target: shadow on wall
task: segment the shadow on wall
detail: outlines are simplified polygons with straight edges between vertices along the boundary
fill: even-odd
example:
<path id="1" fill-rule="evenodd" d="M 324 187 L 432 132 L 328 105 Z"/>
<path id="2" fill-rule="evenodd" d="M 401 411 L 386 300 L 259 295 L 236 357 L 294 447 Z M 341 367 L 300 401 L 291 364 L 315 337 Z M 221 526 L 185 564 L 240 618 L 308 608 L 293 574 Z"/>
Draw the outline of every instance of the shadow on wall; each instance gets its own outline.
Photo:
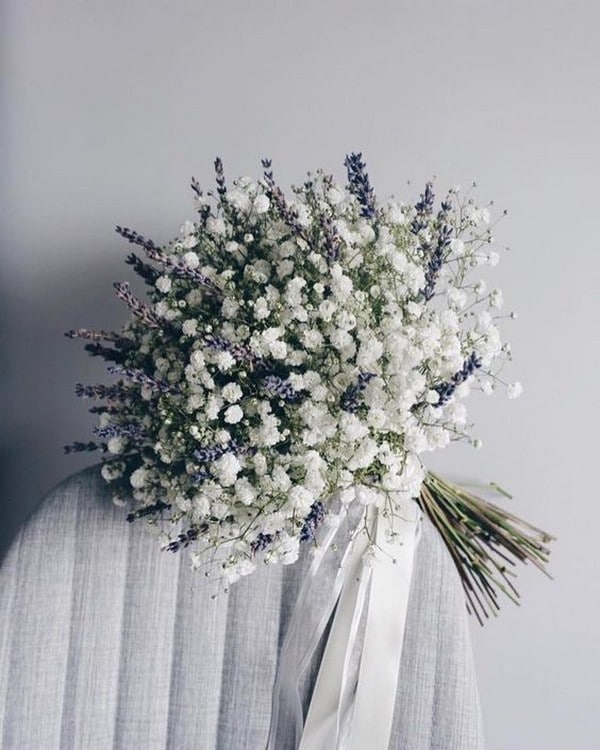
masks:
<path id="1" fill-rule="evenodd" d="M 129 317 L 128 309 L 113 294 L 112 281 L 129 280 L 136 295 L 143 296 L 143 289 L 132 270 L 104 248 L 86 249 L 86 256 L 77 260 L 70 259 L 62 268 L 55 262 L 52 270 L 15 278 L 15 271 L 0 273 L 0 340 L 2 344 L 0 386 L 4 404 L 4 420 L 0 444 L 0 560 L 5 553 L 21 526 L 50 490 L 69 475 L 100 460 L 100 454 L 95 452 L 64 455 L 63 446 L 76 440 L 87 441 L 95 439 L 91 429 L 98 419 L 87 411 L 94 402 L 75 397 L 75 383 L 113 383 L 115 377 L 106 372 L 104 360 L 89 355 L 84 349 L 84 340 L 66 338 L 63 333 L 72 328 L 119 330 Z M 48 257 L 56 259 L 60 254 L 45 250 Z"/>

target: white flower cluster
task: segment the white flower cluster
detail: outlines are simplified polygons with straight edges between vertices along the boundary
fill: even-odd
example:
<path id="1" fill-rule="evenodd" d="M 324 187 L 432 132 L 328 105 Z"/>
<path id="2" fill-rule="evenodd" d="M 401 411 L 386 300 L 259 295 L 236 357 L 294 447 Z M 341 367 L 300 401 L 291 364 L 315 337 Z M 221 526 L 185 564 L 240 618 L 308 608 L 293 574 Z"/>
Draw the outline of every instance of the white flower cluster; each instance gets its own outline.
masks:
<path id="1" fill-rule="evenodd" d="M 502 303 L 501 292 L 470 276 L 480 265 L 495 265 L 499 255 L 491 249 L 490 212 L 451 190 L 436 208 L 431 183 L 414 205 L 392 200 L 377 205 L 363 165 L 355 157 L 347 186 L 318 170 L 287 200 L 268 171 L 260 182 L 242 177 L 226 187 L 220 171 L 216 196 L 196 191 L 197 220 L 184 222 L 179 238 L 161 250 L 162 268 L 153 278 L 151 312 L 160 322 L 150 327 L 138 311 L 123 331 L 137 346 L 125 349 L 127 367 L 145 372 L 146 382 L 134 381 L 112 424 L 138 424 L 140 432 L 111 438 L 107 447 L 115 456 L 106 463 L 103 476 L 120 488 L 114 494 L 122 499 L 126 483 L 138 504 L 134 513 L 161 527 L 169 549 L 190 548 L 194 565 L 201 568 L 208 550 L 224 552 L 220 572 L 228 583 L 253 571 L 257 562 L 289 564 L 297 559 L 301 542 L 310 539 L 329 510 L 328 499 L 338 490 L 343 503 L 376 504 L 393 514 L 399 500 L 418 496 L 425 473 L 421 455 L 469 435 L 464 400 L 474 386 L 490 394 L 499 382 L 498 366 L 511 352 L 501 339 L 495 316 Z M 520 383 L 508 387 L 511 398 L 520 394 Z"/>

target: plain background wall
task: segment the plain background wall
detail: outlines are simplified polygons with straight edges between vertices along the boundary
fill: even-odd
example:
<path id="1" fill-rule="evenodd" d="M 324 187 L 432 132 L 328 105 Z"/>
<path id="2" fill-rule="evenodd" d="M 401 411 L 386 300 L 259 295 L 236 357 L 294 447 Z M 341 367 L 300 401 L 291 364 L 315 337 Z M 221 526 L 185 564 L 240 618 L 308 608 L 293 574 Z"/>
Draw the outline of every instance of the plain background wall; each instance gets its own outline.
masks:
<path id="1" fill-rule="evenodd" d="M 1 438 L 1 542 L 5 548 L 27 514 L 59 479 L 96 460 L 95 455 L 62 456 L 64 443 L 92 439 L 89 403 L 74 397 L 74 382 L 103 382 L 104 366 L 62 335 L 69 327 L 116 328 L 126 321 L 126 309 L 113 295 L 111 281 L 136 278 L 124 260 L 131 247 L 113 233 L 115 223 L 130 226 L 162 243 L 176 234 L 182 221 L 193 216 L 189 176 L 210 183 L 214 155 L 222 155 L 229 177 L 260 173 L 260 157 L 271 155 L 281 185 L 302 181 L 306 171 L 321 166 L 344 177 L 343 157 L 350 150 L 363 150 L 377 194 L 415 197 L 426 180 L 437 173 L 439 188 L 478 181 L 477 197 L 511 213 L 497 227 L 498 241 L 511 247 L 493 276 L 520 319 L 504 327 L 516 355 L 506 377 L 523 381 L 526 394 L 518 401 L 470 399 L 471 412 L 486 446 L 480 452 L 460 446 L 432 458 L 435 466 L 459 477 L 498 481 L 514 492 L 511 509 L 559 536 L 552 555 L 553 582 L 527 567 L 518 572 L 523 606 L 504 605 L 500 616 L 482 629 L 472 625 L 489 750 L 588 750 L 599 745 L 598 550 L 598 321 L 598 186 L 600 115 L 597 3 L 576 1 L 328 2 L 94 0 L 4 0 L 2 12 L 2 248 L 0 276 L 2 421 Z"/>

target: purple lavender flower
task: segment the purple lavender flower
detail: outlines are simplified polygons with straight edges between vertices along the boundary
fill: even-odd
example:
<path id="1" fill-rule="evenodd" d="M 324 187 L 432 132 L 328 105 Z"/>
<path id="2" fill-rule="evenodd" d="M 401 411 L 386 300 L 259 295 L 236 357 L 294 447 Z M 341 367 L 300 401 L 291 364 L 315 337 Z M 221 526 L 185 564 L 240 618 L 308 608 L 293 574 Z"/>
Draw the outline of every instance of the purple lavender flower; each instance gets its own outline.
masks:
<path id="1" fill-rule="evenodd" d="M 202 484 L 210 478 L 210 472 L 206 469 L 201 469 L 201 470 L 192 474 L 191 478 L 194 484 L 198 485 Z"/>
<path id="2" fill-rule="evenodd" d="M 102 414 L 115 415 L 119 414 L 121 410 L 118 406 L 101 405 L 99 406 L 94 406 L 88 409 L 88 412 L 94 414 Z"/>
<path id="3" fill-rule="evenodd" d="M 100 357 L 107 362 L 113 362 L 119 364 L 123 364 L 126 360 L 127 356 L 127 352 L 122 351 L 104 346 L 96 342 L 91 342 L 84 345 L 84 350 L 88 352 L 92 356 Z"/>
<path id="4" fill-rule="evenodd" d="M 319 220 L 323 235 L 327 260 L 331 262 L 338 260 L 340 256 L 341 237 L 337 236 L 330 218 L 323 215 L 321 215 Z"/>
<path id="5" fill-rule="evenodd" d="M 437 278 L 442 267 L 446 251 L 451 242 L 453 231 L 450 226 L 443 224 L 439 229 L 436 246 L 431 252 L 425 274 L 425 285 L 421 291 L 421 293 L 426 301 L 429 301 L 434 295 Z"/>
<path id="6" fill-rule="evenodd" d="M 166 255 L 159 249 L 153 241 L 145 238 L 133 230 L 125 227 L 117 226 L 116 231 L 122 236 L 130 242 L 143 247 L 148 257 L 152 260 L 161 264 L 175 275 L 181 277 L 187 278 L 198 283 L 213 292 L 218 292 L 220 291 L 213 281 L 203 274 L 197 269 L 190 268 L 185 264 Z M 139 306 L 142 304 L 137 301 Z"/>
<path id="7" fill-rule="evenodd" d="M 279 396 L 287 402 L 297 402 L 301 397 L 301 392 L 295 390 L 289 381 L 273 374 L 268 374 L 263 381 L 263 386 L 268 393 L 273 396 Z"/>
<path id="8" fill-rule="evenodd" d="M 133 270 L 150 286 L 153 287 L 157 279 L 160 275 L 160 272 L 149 264 L 145 263 L 134 253 L 130 253 L 127 257 L 125 262 L 128 264 L 133 266 Z"/>
<path id="9" fill-rule="evenodd" d="M 173 541 L 168 544 L 165 549 L 172 552 L 177 552 L 182 548 L 186 548 L 191 543 L 197 539 L 201 533 L 205 533 L 208 529 L 208 524 L 204 524 L 199 528 L 191 528 L 184 532 L 179 534 L 176 540 Z"/>
<path id="10" fill-rule="evenodd" d="M 419 214 L 431 213 L 434 203 L 435 195 L 433 191 L 433 183 L 430 181 L 426 183 L 424 192 L 420 196 L 420 200 L 415 204 L 415 208 Z"/>
<path id="11" fill-rule="evenodd" d="M 92 429 L 94 433 L 101 438 L 123 437 L 137 442 L 141 442 L 148 438 L 148 433 L 138 424 L 129 423 L 131 424 L 111 424 L 103 427 L 95 426 Z"/>
<path id="12" fill-rule="evenodd" d="M 198 463 L 205 464 L 209 464 L 216 461 L 227 453 L 231 453 L 236 456 L 246 454 L 251 454 L 256 452 L 257 448 L 242 445 L 235 439 L 231 439 L 227 444 L 223 445 L 203 446 L 194 450 L 192 455 Z M 192 481 L 196 484 L 202 484 L 211 477 L 210 470 L 204 465 L 200 470 L 191 475 Z"/>
<path id="13" fill-rule="evenodd" d="M 150 308 L 135 297 L 130 290 L 130 286 L 128 282 L 114 282 L 113 286 L 115 287 L 117 297 L 125 302 L 135 316 L 139 318 L 147 327 L 156 329 L 161 328 L 162 324 L 158 316 Z"/>
<path id="14" fill-rule="evenodd" d="M 122 374 L 127 378 L 141 385 L 145 385 L 155 392 L 164 393 L 179 393 L 177 388 L 166 382 L 150 376 L 141 370 L 132 368 L 125 367 L 121 365 L 111 365 L 106 368 L 111 374 Z"/>
<path id="15" fill-rule="evenodd" d="M 65 336 L 72 339 L 77 338 L 89 339 L 89 343 L 83 348 L 93 356 L 100 356 L 106 361 L 118 363 L 123 363 L 126 356 L 126 351 L 130 349 L 134 346 L 133 342 L 128 338 L 114 332 L 100 331 L 93 331 L 83 328 L 79 329 L 72 329 L 64 333 Z M 114 344 L 114 348 L 107 347 L 101 344 L 100 341 L 106 341 Z"/>
<path id="16" fill-rule="evenodd" d="M 264 171 L 264 177 L 267 188 L 267 194 L 271 201 L 277 209 L 281 218 L 285 223 L 296 231 L 300 236 L 304 236 L 303 229 L 299 222 L 297 211 L 293 208 L 289 206 L 281 189 L 275 182 L 273 172 L 271 168 L 272 164 L 271 159 L 265 158 L 261 160 Z"/>
<path id="17" fill-rule="evenodd" d="M 250 547 L 252 553 L 255 554 L 265 549 L 274 541 L 275 535 L 267 533 L 260 532 L 255 539 L 251 542 Z"/>
<path id="18" fill-rule="evenodd" d="M 248 347 L 244 345 L 232 342 L 217 334 L 209 333 L 204 336 L 204 343 L 210 348 L 217 351 L 227 351 L 235 358 L 248 364 L 252 368 L 263 367 L 266 365 L 264 358 L 256 354 Z"/>
<path id="19" fill-rule="evenodd" d="M 197 181 L 195 177 L 191 177 L 191 187 L 194 192 L 199 199 L 203 196 L 203 190 L 202 190 L 199 182 Z"/>
<path id="20" fill-rule="evenodd" d="M 462 368 L 452 376 L 451 380 L 434 386 L 432 390 L 435 390 L 439 395 L 439 401 L 433 406 L 439 407 L 446 403 L 450 398 L 459 384 L 465 381 L 473 374 L 475 370 L 481 367 L 481 361 L 473 351 L 470 356 L 465 361 Z"/>
<path id="21" fill-rule="evenodd" d="M 362 160 L 362 153 L 352 153 L 346 156 L 344 163 L 347 169 L 348 179 L 350 190 L 362 206 L 361 213 L 362 216 L 369 219 L 374 218 L 376 213 L 375 206 L 376 201 L 374 192 L 370 184 L 369 178 L 366 169 L 366 165 Z"/>
<path id="22" fill-rule="evenodd" d="M 202 201 L 199 201 L 200 205 L 198 210 L 201 220 L 201 222 L 205 225 L 211 213 L 210 205 Z M 201 188 L 199 183 L 196 178 L 192 176 L 191 181 L 191 187 L 195 194 L 197 199 L 202 199 L 204 194 Z"/>
<path id="23" fill-rule="evenodd" d="M 107 386 L 102 384 L 92 385 L 86 385 L 76 382 L 75 389 L 76 397 L 85 398 L 117 400 L 121 400 L 128 395 L 127 389 L 121 384 L 116 384 L 111 386 Z"/>
<path id="24" fill-rule="evenodd" d="M 321 501 L 315 501 L 312 505 L 309 513 L 304 520 L 304 523 L 300 533 L 300 541 L 307 541 L 315 539 L 315 532 L 322 522 L 325 516 L 325 507 Z"/>
<path id="25" fill-rule="evenodd" d="M 200 463 L 210 463 L 217 460 L 226 453 L 231 453 L 237 456 L 249 452 L 249 448 L 240 444 L 236 439 L 231 439 L 224 445 L 204 446 L 193 451 L 194 458 Z"/>
<path id="26" fill-rule="evenodd" d="M 150 239 L 144 237 L 130 228 L 118 226 L 115 227 L 116 232 L 133 244 L 135 244 L 143 248 L 147 253 L 157 251 L 159 250 L 158 246 Z"/>
<path id="27" fill-rule="evenodd" d="M 102 340 L 114 343 L 116 345 L 122 346 L 123 344 L 128 345 L 132 344 L 131 340 L 115 332 L 102 330 L 98 331 L 94 331 L 83 328 L 78 329 L 71 329 L 63 334 L 69 338 L 83 338 L 97 342 Z"/>
<path id="28" fill-rule="evenodd" d="M 360 373 L 356 383 L 347 387 L 340 397 L 340 406 L 343 410 L 351 413 L 355 413 L 358 411 L 360 404 L 360 398 L 368 383 L 375 375 L 375 373 L 367 372 L 365 373 Z"/>
<path id="29" fill-rule="evenodd" d="M 226 453 L 231 451 L 231 442 L 226 445 L 204 446 L 193 451 L 194 458 L 200 463 L 210 463 L 217 460 Z"/>
<path id="30" fill-rule="evenodd" d="M 435 195 L 433 191 L 433 182 L 427 182 L 424 191 L 420 196 L 420 200 L 414 205 L 417 212 L 417 216 L 413 220 L 411 224 L 411 230 L 414 234 L 418 234 L 423 229 L 427 226 L 428 218 L 432 212 L 434 203 Z"/>
<path id="31" fill-rule="evenodd" d="M 225 177 L 224 174 L 223 163 L 220 157 L 216 157 L 214 165 L 216 176 L 217 189 L 217 193 L 222 197 L 225 195 L 226 191 Z"/>

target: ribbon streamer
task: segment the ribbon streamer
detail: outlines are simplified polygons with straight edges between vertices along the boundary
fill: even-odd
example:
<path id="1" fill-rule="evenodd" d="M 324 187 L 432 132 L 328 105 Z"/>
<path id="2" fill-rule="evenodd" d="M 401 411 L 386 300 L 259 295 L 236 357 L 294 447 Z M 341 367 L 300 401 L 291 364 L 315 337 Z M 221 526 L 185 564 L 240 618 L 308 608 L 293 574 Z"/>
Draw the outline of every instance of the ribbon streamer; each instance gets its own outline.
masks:
<path id="1" fill-rule="evenodd" d="M 289 747 L 302 750 L 387 750 L 391 734 L 414 556 L 421 529 L 421 513 L 416 503 L 411 500 L 396 507 L 393 514 L 369 506 L 346 546 L 332 589 L 316 625 L 310 621 L 310 604 L 316 597 L 322 560 L 335 539 L 343 519 L 339 518 L 325 539 L 319 557 L 314 560 L 301 588 L 281 652 L 273 695 L 273 709 L 267 750 L 278 750 Z M 301 679 L 312 660 L 334 610 L 335 614 L 325 648 L 305 721 L 299 689 Z M 371 545 L 376 552 L 374 559 L 364 554 Z M 302 636 L 309 632 L 308 644 L 302 644 Z"/>

